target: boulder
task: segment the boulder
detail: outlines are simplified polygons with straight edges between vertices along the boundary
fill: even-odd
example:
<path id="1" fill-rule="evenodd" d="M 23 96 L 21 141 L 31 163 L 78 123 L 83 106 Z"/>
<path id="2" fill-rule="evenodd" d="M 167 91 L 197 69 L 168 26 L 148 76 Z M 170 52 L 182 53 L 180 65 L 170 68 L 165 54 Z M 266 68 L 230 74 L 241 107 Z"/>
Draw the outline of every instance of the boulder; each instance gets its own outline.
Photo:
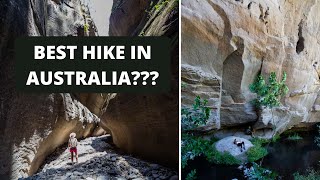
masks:
<path id="1" fill-rule="evenodd" d="M 229 153 L 236 158 L 241 161 L 244 162 L 247 160 L 246 152 L 247 152 L 249 148 L 253 147 L 253 145 L 249 140 L 242 138 L 234 136 L 230 136 L 220 140 L 214 144 L 215 148 L 220 152 L 227 152 Z M 244 142 L 245 146 L 245 150 L 241 151 L 239 147 L 233 143 L 235 139 L 238 141 Z"/>

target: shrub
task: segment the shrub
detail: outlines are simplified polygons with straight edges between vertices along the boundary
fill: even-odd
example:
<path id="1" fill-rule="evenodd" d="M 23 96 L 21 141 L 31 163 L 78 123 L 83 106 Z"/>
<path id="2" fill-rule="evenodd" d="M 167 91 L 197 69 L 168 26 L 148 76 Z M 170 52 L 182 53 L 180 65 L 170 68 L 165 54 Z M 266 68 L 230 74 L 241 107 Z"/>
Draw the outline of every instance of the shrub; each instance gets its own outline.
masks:
<path id="1" fill-rule="evenodd" d="M 200 137 L 198 137 L 186 134 L 182 134 L 182 142 L 183 144 L 181 150 L 182 154 L 181 159 L 182 165 L 182 169 L 183 167 L 184 169 L 188 162 L 188 160 L 191 160 L 198 156 L 203 155 L 204 155 L 209 162 L 212 162 L 218 164 L 225 164 L 227 165 L 240 164 L 241 162 L 230 154 L 231 153 L 225 152 L 223 153 L 218 151 L 215 149 L 214 144 L 217 140 L 217 139 L 206 140 Z"/>
<path id="2" fill-rule="evenodd" d="M 295 133 L 295 134 L 288 136 L 288 140 L 298 141 L 299 140 L 304 139 L 300 136 L 298 135 L 300 134 Z"/>
<path id="3" fill-rule="evenodd" d="M 252 167 L 250 168 L 245 169 L 244 172 L 245 177 L 249 180 L 274 180 L 278 177 L 277 173 L 270 170 L 264 168 L 260 166 L 256 163 L 253 163 Z"/>
<path id="4" fill-rule="evenodd" d="M 273 143 L 278 141 L 280 139 L 280 135 L 278 134 L 276 134 L 272 137 L 271 142 L 273 142 Z"/>
<path id="5" fill-rule="evenodd" d="M 262 146 L 270 142 L 270 140 L 256 137 L 250 140 L 253 145 L 258 145 Z"/>
<path id="6" fill-rule="evenodd" d="M 210 116 L 210 108 L 209 108 L 206 106 L 208 101 L 207 100 L 203 100 L 198 96 L 197 96 L 194 101 L 192 108 L 183 108 L 181 109 L 181 113 L 182 119 L 181 117 L 181 122 L 183 130 L 190 130 L 199 126 L 204 125 L 206 124 Z"/>
<path id="7" fill-rule="evenodd" d="M 195 136 L 191 133 L 186 132 L 182 134 L 181 149 L 181 165 L 184 169 L 187 165 L 188 161 L 193 159 L 197 156 L 204 154 L 210 150 L 214 142 L 213 141 L 205 140 L 201 138 Z M 200 96 L 197 96 L 194 101 L 192 108 L 182 108 L 181 111 L 182 120 L 181 121 L 182 126 L 182 130 L 190 130 L 201 125 L 205 125 L 207 122 L 209 118 L 210 114 L 210 110 L 207 106 L 206 108 L 207 101 L 205 100 L 201 100 Z M 195 178 L 196 171 L 194 170 L 188 174 L 187 178 L 191 180 Z"/>
<path id="8" fill-rule="evenodd" d="M 315 169 L 309 169 L 308 168 L 307 173 L 306 175 L 302 175 L 297 172 L 293 174 L 294 178 L 294 180 L 319 180 L 320 178 L 320 174 L 319 172 L 314 170 Z"/>
<path id="9" fill-rule="evenodd" d="M 240 160 L 239 160 L 234 157 L 228 152 L 220 152 L 213 147 L 212 148 L 211 150 L 206 152 L 205 155 L 208 161 L 210 162 L 214 162 L 216 164 L 221 164 L 230 165 L 239 164 L 241 163 Z"/>
<path id="10" fill-rule="evenodd" d="M 193 180 L 197 179 L 196 176 L 196 170 L 195 169 L 193 170 L 187 174 L 186 180 Z"/>
<path id="11" fill-rule="evenodd" d="M 267 149 L 263 147 L 263 145 L 268 143 L 271 141 L 267 139 L 257 138 L 253 138 L 251 141 L 254 146 L 248 149 L 247 153 L 246 151 L 247 157 L 249 162 L 253 162 L 258 160 L 262 158 L 268 154 Z"/>
<path id="12" fill-rule="evenodd" d="M 185 131 L 182 133 L 181 150 L 181 165 L 182 169 L 186 167 L 189 160 L 193 160 L 195 157 L 203 155 L 209 162 L 213 162 L 217 164 L 225 164 L 229 165 L 234 164 L 240 164 L 240 161 L 238 160 L 229 153 L 221 153 L 215 149 L 214 144 L 218 139 L 213 138 L 209 140 L 198 137 L 189 131 L 185 130 L 191 130 L 196 127 L 206 124 L 210 116 L 210 108 L 206 107 L 207 101 L 203 100 L 199 97 L 196 97 L 192 108 L 183 108 L 181 113 L 182 115 L 182 129 Z M 187 178 L 191 179 L 195 177 L 195 170 L 189 173 Z"/>
<path id="13" fill-rule="evenodd" d="M 257 161 L 258 160 L 262 158 L 268 154 L 267 149 L 261 146 L 254 146 L 250 148 L 249 148 L 247 152 L 248 161 L 251 162 Z"/>
<path id="14" fill-rule="evenodd" d="M 83 27 L 84 27 L 84 32 L 87 33 L 89 32 L 89 24 L 85 23 Z"/>

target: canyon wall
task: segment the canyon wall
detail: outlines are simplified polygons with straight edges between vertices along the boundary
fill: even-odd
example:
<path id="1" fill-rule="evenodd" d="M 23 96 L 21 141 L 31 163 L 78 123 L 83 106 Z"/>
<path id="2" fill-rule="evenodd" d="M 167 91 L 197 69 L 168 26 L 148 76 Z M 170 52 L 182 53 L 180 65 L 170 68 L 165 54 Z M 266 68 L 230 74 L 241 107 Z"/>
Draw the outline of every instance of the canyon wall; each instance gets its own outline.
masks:
<path id="1" fill-rule="evenodd" d="M 320 2 L 316 0 L 305 1 L 289 0 L 272 0 L 268 1 L 258 0 L 206 0 L 202 1 L 182 0 L 182 93 L 182 106 L 189 106 L 197 95 L 208 100 L 212 113 L 210 121 L 204 128 L 207 130 L 228 128 L 249 123 L 254 124 L 254 129 L 261 129 L 270 128 L 272 121 L 270 109 L 264 109 L 258 115 L 256 110 L 249 102 L 257 96 L 249 91 L 249 86 L 260 72 L 266 79 L 271 72 L 276 72 L 277 76 L 281 77 L 283 72 L 287 73 L 287 84 L 290 92 L 281 100 L 282 106 L 274 110 L 275 123 L 278 133 L 293 127 L 312 125 L 319 120 L 320 101 L 319 94 L 319 73 L 320 27 Z"/>
<path id="2" fill-rule="evenodd" d="M 56 1 L 51 0 L 41 1 L 26 1 L 22 0 L 16 1 L 6 0 L 0 4 L 0 22 L 2 25 L 0 28 L 0 85 L 1 83 L 0 98 L 1 107 L 0 112 L 1 124 L 0 129 L 1 133 L 0 162 L 0 179 L 16 179 L 20 177 L 25 177 L 36 172 L 46 157 L 56 149 L 67 141 L 71 132 L 76 132 L 78 138 L 84 138 L 96 134 L 105 133 L 98 129 L 100 110 L 106 104 L 109 96 L 92 94 L 88 95 L 84 94 L 27 94 L 16 91 L 14 77 L 14 42 L 16 38 L 24 36 L 84 36 L 83 26 L 86 21 L 89 25 L 90 35 L 96 34 L 94 25 L 88 13 L 78 0 Z"/>
<path id="3" fill-rule="evenodd" d="M 106 126 L 112 133 L 114 143 L 120 148 L 128 153 L 132 154 L 176 168 L 178 167 L 179 149 L 179 111 L 179 88 L 178 83 L 179 75 L 178 70 L 179 60 L 178 56 L 179 52 L 178 40 L 179 36 L 178 1 L 173 0 L 169 1 L 154 1 L 153 6 L 149 6 L 150 3 L 146 3 L 147 1 L 140 0 L 126 1 L 119 1 L 115 0 L 113 10 L 110 19 L 110 36 L 127 36 L 140 34 L 142 36 L 165 36 L 171 38 L 171 91 L 167 93 L 157 94 L 145 94 L 141 95 L 120 93 L 115 98 L 110 100 L 108 108 L 101 118 L 102 126 Z M 128 16 L 125 14 L 132 14 L 135 16 Z M 159 8 L 154 8 L 157 3 Z"/>
<path id="4" fill-rule="evenodd" d="M 118 35 L 139 34 L 143 30 L 147 36 L 169 36 L 172 40 L 172 86 L 171 92 L 158 95 L 141 95 L 104 93 L 72 93 L 50 94 L 27 94 L 16 91 L 14 79 L 14 42 L 16 38 L 24 36 L 94 36 L 98 34 L 94 23 L 87 8 L 82 5 L 81 0 L 46 0 L 42 1 L 6 0 L 0 4 L 0 58 L 0 130 L 1 134 L 0 141 L 0 179 L 16 179 L 20 177 L 26 177 L 35 173 L 48 155 L 67 142 L 70 132 L 77 132 L 77 138 L 85 138 L 89 136 L 101 135 L 107 132 L 112 133 L 116 145 L 127 152 L 149 160 L 177 167 L 178 161 L 178 40 L 178 6 L 171 3 L 163 3 L 160 9 L 147 13 L 150 4 L 145 1 L 130 0 L 125 2 L 130 4 L 141 3 L 140 10 L 135 7 L 126 5 L 126 14 L 120 14 L 115 18 L 125 22 L 127 17 L 134 17 L 134 23 L 127 27 L 130 23 L 117 26 L 115 21 L 110 22 L 111 32 L 117 32 L 112 27 L 119 29 Z M 118 10 L 124 12 L 120 5 L 113 9 L 113 18 Z M 84 32 L 84 24 L 89 24 L 89 32 Z M 130 97 L 135 100 L 138 104 L 127 101 Z M 128 16 L 129 12 L 133 16 Z"/>

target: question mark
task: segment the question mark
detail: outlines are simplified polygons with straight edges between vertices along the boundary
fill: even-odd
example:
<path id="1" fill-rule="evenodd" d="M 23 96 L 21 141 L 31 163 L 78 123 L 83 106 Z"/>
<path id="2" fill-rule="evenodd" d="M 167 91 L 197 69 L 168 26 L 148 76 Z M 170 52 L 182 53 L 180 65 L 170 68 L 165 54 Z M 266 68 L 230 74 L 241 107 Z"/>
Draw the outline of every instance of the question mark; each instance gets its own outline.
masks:
<path id="1" fill-rule="evenodd" d="M 140 73 L 138 71 L 134 71 L 130 73 L 134 76 L 133 81 L 134 79 L 133 85 L 137 85 L 137 80 L 140 76 Z"/>
<path id="2" fill-rule="evenodd" d="M 139 74 L 144 75 L 142 84 L 145 85 L 148 83 L 146 81 L 149 76 L 149 73 L 147 71 L 143 71 Z"/>
<path id="3" fill-rule="evenodd" d="M 150 72 L 150 75 L 153 75 L 152 81 L 152 85 L 156 85 L 156 81 L 155 80 L 159 77 L 159 73 L 157 71 L 154 71 Z"/>

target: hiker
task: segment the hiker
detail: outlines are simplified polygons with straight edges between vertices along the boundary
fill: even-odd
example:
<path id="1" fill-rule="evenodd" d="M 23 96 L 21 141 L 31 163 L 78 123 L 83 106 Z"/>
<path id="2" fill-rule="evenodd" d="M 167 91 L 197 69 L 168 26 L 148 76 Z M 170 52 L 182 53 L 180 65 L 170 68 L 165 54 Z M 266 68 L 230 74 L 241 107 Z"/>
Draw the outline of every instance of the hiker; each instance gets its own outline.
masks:
<path id="1" fill-rule="evenodd" d="M 237 141 L 235 138 L 233 143 L 239 147 L 242 153 L 243 150 L 245 150 L 245 145 L 243 141 L 241 142 L 242 141 Z"/>
<path id="2" fill-rule="evenodd" d="M 245 134 L 248 135 L 252 136 L 253 138 L 253 131 L 251 126 L 250 126 L 245 130 Z"/>
<path id="3" fill-rule="evenodd" d="M 78 160 L 77 147 L 78 142 L 76 138 L 76 133 L 72 132 L 70 135 L 68 146 L 69 149 L 71 154 L 71 160 L 73 164 L 73 153 L 74 153 L 76 157 L 76 161 L 78 164 Z"/>

